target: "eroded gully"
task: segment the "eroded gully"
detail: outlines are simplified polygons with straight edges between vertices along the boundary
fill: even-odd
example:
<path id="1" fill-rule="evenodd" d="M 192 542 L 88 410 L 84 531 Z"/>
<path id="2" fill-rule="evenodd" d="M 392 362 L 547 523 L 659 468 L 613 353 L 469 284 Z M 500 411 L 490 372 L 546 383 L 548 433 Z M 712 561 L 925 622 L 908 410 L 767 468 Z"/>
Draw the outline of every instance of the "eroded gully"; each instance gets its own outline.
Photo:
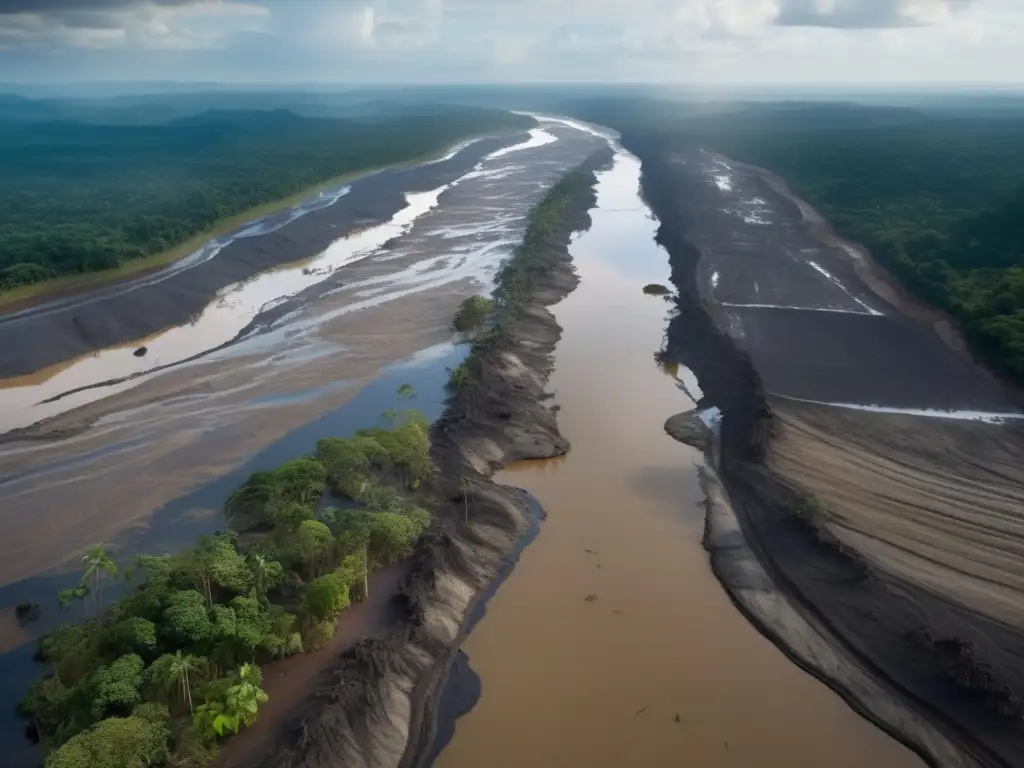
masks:
<path id="1" fill-rule="evenodd" d="M 567 458 L 510 467 L 496 479 L 528 490 L 540 500 L 548 516 L 536 541 L 526 550 L 463 647 L 483 687 L 479 702 L 455 725 L 455 735 L 434 764 L 446 768 L 473 766 L 667 765 L 861 768 L 866 765 L 900 768 L 922 765 L 916 756 L 854 713 L 836 694 L 792 664 L 738 613 L 710 571 L 701 543 L 704 519 L 696 470 L 701 455 L 670 440 L 661 429 L 666 417 L 695 405 L 686 392 L 699 396 L 699 385 L 688 371 L 658 368 L 654 357 L 662 341 L 671 305 L 641 292 L 647 282 L 668 283 L 668 257 L 653 241 L 657 224 L 639 196 L 640 161 L 619 150 L 613 168 L 600 175 L 592 228 L 576 238 L 571 249 L 582 282 L 554 311 L 563 330 L 550 385 L 557 397 L 561 430 L 573 445 Z"/>

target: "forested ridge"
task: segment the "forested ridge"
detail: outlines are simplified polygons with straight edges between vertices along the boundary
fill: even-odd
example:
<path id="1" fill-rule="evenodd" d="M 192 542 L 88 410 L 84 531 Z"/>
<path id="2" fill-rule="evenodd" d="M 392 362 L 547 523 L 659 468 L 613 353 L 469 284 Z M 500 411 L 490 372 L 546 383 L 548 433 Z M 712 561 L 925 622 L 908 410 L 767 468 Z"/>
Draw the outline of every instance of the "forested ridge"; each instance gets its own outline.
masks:
<path id="1" fill-rule="evenodd" d="M 616 109 L 614 115 L 608 105 L 588 107 L 592 119 L 604 118 L 630 139 L 667 151 L 687 145 L 700 145 L 742 161 L 768 168 L 784 178 L 796 193 L 818 207 L 842 235 L 859 242 L 911 292 L 951 314 L 959 322 L 975 352 L 992 367 L 1018 383 L 1024 383 L 1024 116 L 1019 112 L 921 111 L 901 108 L 827 104 L 777 104 L 743 105 L 723 111 L 643 100 L 632 110 Z"/>
<path id="2" fill-rule="evenodd" d="M 495 111 L 433 106 L 360 121 L 301 117 L 285 110 L 209 112 L 159 125 L 99 125 L 76 122 L 0 121 L 0 290 L 57 276 L 113 268 L 133 259 L 160 253 L 214 226 L 218 221 L 350 172 L 392 164 L 434 153 L 465 137 L 530 124 L 530 119 Z"/>

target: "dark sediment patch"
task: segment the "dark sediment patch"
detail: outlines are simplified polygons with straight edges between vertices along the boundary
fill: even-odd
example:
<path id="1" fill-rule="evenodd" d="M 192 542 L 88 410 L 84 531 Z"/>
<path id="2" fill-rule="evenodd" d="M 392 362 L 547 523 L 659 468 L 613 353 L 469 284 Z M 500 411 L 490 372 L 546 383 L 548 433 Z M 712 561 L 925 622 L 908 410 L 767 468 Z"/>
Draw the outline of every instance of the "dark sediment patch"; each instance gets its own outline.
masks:
<path id="1" fill-rule="evenodd" d="M 83 295 L 57 299 L 0 317 L 0 378 L 28 375 L 48 367 L 108 347 L 124 344 L 191 321 L 207 306 L 219 290 L 277 266 L 316 256 L 333 242 L 358 228 L 382 224 L 405 205 L 405 193 L 435 189 L 470 171 L 485 155 L 523 140 L 525 134 L 517 133 L 477 141 L 447 160 L 406 168 L 387 169 L 350 182 L 351 191 L 333 204 L 307 213 L 271 232 L 234 239 L 210 259 L 196 261 L 193 267 L 180 262 L 145 276 L 93 290 Z"/>
<path id="2" fill-rule="evenodd" d="M 809 313 L 785 309 L 771 310 L 726 306 L 718 310 L 725 314 L 724 324 L 739 346 L 748 352 L 771 393 L 805 399 L 895 407 L 947 409 L 1006 410 L 1008 403 L 999 388 L 977 373 L 927 329 L 906 319 L 893 316 L 824 312 Z M 930 384 L 922 389 L 923 380 Z"/>
<path id="3" fill-rule="evenodd" d="M 846 399 L 854 403 L 879 402 L 906 406 L 1014 410 L 994 387 L 909 320 L 846 314 L 764 310 L 736 331 L 716 299 L 753 303 L 751 293 L 741 286 L 712 287 L 708 255 L 718 237 L 729 240 L 728 231 L 715 234 L 699 224 L 701 206 L 710 206 L 707 187 L 699 190 L 664 149 L 627 134 L 624 143 L 644 161 L 644 194 L 662 224 L 657 240 L 670 252 L 680 314 L 671 321 L 664 356 L 694 371 L 705 394 L 699 407 L 718 407 L 722 413 L 716 462 L 738 522 L 737 539 L 708 541 L 714 570 L 741 610 L 792 659 L 838 691 L 857 710 L 937 766 L 1007 766 L 1024 764 L 1024 729 L 1015 708 L 1024 666 L 1020 629 L 978 613 L 970 602 L 949 600 L 857 551 L 841 528 L 806 512 L 812 500 L 806 487 L 777 472 L 772 463 L 779 434 L 787 429 L 786 412 L 814 406 L 773 402 L 767 392 L 799 385 L 808 399 Z M 865 671 L 907 717 L 884 717 L 867 705 L 859 690 L 846 685 L 843 671 L 807 661 L 772 621 L 771 609 L 759 614 L 743 609 L 743 590 L 756 589 L 732 557 L 744 539 L 773 584 L 839 655 L 841 664 Z M 983 441 L 982 432 L 1013 442 L 1018 425 L 955 424 L 938 418 L 916 420 L 920 440 L 950 440 L 949 429 L 964 429 Z M 962 473 L 939 459 L 933 470 L 955 483 Z M 915 724 L 920 722 L 953 748 L 944 752 L 929 748 L 938 742 Z M 847 335 L 836 330 L 850 320 L 868 324 Z M 891 342 L 905 357 L 867 348 Z M 848 439 L 830 420 L 829 443 Z M 855 271 L 819 260 L 834 276 Z M 809 296 L 787 294 L 788 302 L 808 306 Z M 848 293 L 861 299 L 865 290 L 853 286 Z M 828 376 L 814 389 L 815 371 Z M 799 221 L 777 225 L 794 231 Z M 984 475 L 984 458 L 973 462 Z M 976 492 L 986 494 L 986 486 L 978 482 Z M 911 400 L 914 377 L 919 388 Z M 849 369 L 860 362 L 863 373 Z M 838 379 L 852 376 L 849 386 Z"/>
<path id="4" fill-rule="evenodd" d="M 577 283 L 567 248 L 571 232 L 587 227 L 593 201 L 593 171 L 610 158 L 610 150 L 596 154 L 581 167 L 592 183 L 572 200 L 570 210 L 549 236 L 543 271 L 532 274 L 532 295 L 498 341 L 478 348 L 473 355 L 474 384 L 458 390 L 432 434 L 432 449 L 439 472 L 438 496 L 447 500 L 436 510 L 441 523 L 421 542 L 412 560 L 411 573 L 393 600 L 403 620 L 392 630 L 361 642 L 341 657 L 333 670 L 320 681 L 317 693 L 297 709 L 294 718 L 259 765 L 278 768 L 325 766 L 416 766 L 429 754 L 437 733 L 440 701 L 453 656 L 471 617 L 530 530 L 536 516 L 522 491 L 492 483 L 493 472 L 510 462 L 563 455 L 570 447 L 559 433 L 554 414 L 541 402 L 560 330 L 548 307 L 573 289 Z"/>

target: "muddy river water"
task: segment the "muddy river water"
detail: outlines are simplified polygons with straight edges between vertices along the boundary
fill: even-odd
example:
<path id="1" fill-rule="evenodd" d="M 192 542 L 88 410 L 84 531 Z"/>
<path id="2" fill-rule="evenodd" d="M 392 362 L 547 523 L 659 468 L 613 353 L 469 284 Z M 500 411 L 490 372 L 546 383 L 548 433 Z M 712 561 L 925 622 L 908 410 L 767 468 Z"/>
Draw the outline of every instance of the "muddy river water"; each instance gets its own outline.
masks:
<path id="1" fill-rule="evenodd" d="M 657 225 L 639 196 L 639 161 L 620 151 L 612 169 L 600 175 L 592 228 L 576 238 L 571 250 L 582 282 L 554 311 L 563 329 L 550 386 L 556 394 L 561 430 L 573 445 L 566 459 L 513 466 L 497 480 L 525 488 L 538 498 L 548 515 L 536 540 L 527 548 L 463 647 L 483 692 L 474 709 L 457 722 L 454 737 L 435 764 L 443 768 L 479 766 L 807 766 L 899 768 L 922 765 L 917 757 L 851 711 L 837 695 L 793 665 L 737 612 L 710 571 L 701 543 L 704 519 L 695 465 L 702 457 L 663 434 L 664 419 L 695 404 L 686 393 L 700 392 L 688 371 L 658 369 L 654 357 L 663 340 L 670 305 L 640 290 L 649 282 L 668 284 L 668 256 L 652 241 Z"/>
<path id="2" fill-rule="evenodd" d="M 499 480 L 531 490 L 549 513 L 539 536 L 497 593 L 464 647 L 484 691 L 436 762 L 444 768 L 515 765 L 568 766 L 918 766 L 921 761 L 858 716 L 827 688 L 795 667 L 739 615 L 713 576 L 701 545 L 703 514 L 695 467 L 702 457 L 663 435 L 664 418 L 691 406 L 700 386 L 689 372 L 655 365 L 671 305 L 640 290 L 648 282 L 668 283 L 668 256 L 652 241 L 657 225 L 639 196 L 639 161 L 619 150 L 613 169 L 601 173 L 593 227 L 574 241 L 572 252 L 583 283 L 554 310 L 564 330 L 551 383 L 573 451 L 563 460 L 512 467 Z M 488 288 L 495 268 L 521 237 L 528 209 L 559 176 L 605 144 L 605 138 L 569 122 L 543 121 L 526 142 L 489 155 L 469 173 L 441 189 L 408 195 L 408 206 L 385 225 L 348 236 L 311 261 L 282 268 L 225 290 L 194 322 L 145 341 L 150 354 L 136 359 L 132 346 L 107 350 L 33 377 L 0 383 L 0 432 L 49 420 L 32 439 L 0 437 L 0 535 L 6 543 L 0 570 L 0 602 L 7 606 L 0 641 L 6 712 L 35 670 L 29 662 L 32 636 L 58 618 L 47 601 L 62 584 L 61 566 L 86 547 L 103 540 L 122 553 L 172 549 L 219 525 L 223 499 L 254 469 L 270 467 L 311 449 L 317 438 L 364 426 L 389 405 L 396 384 L 411 380 L 421 393 L 419 405 L 433 418 L 442 406 L 444 371 L 466 352 L 451 344 L 450 320 L 460 298 Z M 44 603 L 43 624 L 18 629 L 10 606 L 25 597 Z M 3 765 L 25 764 L 9 746 L 19 738 L 17 722 L 2 721 Z M 229 340 L 255 319 L 258 330 L 238 343 L 186 361 Z M 39 403 L 82 386 L 91 387 L 43 405 Z"/>

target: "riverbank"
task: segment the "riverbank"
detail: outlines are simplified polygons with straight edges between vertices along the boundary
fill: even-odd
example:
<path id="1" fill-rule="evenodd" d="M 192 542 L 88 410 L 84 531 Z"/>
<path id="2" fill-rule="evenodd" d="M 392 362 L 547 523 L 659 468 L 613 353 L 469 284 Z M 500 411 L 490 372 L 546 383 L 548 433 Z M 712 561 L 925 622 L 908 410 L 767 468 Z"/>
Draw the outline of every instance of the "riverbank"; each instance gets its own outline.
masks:
<path id="1" fill-rule="evenodd" d="M 317 183 L 286 197 L 256 206 L 218 221 L 213 226 L 162 252 L 127 262 L 116 268 L 88 273 L 62 276 L 0 292 L 0 316 L 30 308 L 36 304 L 72 297 L 91 290 L 115 286 L 131 278 L 143 277 L 160 268 L 171 264 L 200 250 L 208 242 L 255 224 L 258 220 L 318 197 L 329 197 L 345 184 L 374 174 L 389 168 L 401 169 L 441 159 L 476 140 L 458 142 L 444 149 L 416 157 L 395 165 L 364 167 Z"/>
<path id="2" fill-rule="evenodd" d="M 466 657 L 448 686 L 458 718 L 450 744 L 437 756 L 436 768 L 540 766 L 675 766 L 830 768 L 921 768 L 915 755 L 851 711 L 840 697 L 795 666 L 739 614 L 712 573 L 701 541 L 704 520 L 697 452 L 674 444 L 660 430 L 666 416 L 691 404 L 703 386 L 688 369 L 658 356 L 674 309 L 661 297 L 646 294 L 645 285 L 668 283 L 669 258 L 654 240 L 658 225 L 640 194 L 640 161 L 613 141 L 617 153 L 612 167 L 599 173 L 592 225 L 569 246 L 581 284 L 551 309 L 561 329 L 549 386 L 561 433 L 574 447 L 565 457 L 513 464 L 494 477 L 499 482 L 524 488 L 543 504 L 546 515 L 540 535 L 522 555 L 462 648 Z"/>
<path id="3" fill-rule="evenodd" d="M 737 604 L 770 639 L 849 700 L 854 707 L 937 766 L 1003 766 L 1019 764 L 1024 737 L 1018 714 L 1020 619 L 1006 612 L 1019 598 L 1021 532 L 1015 520 L 1023 497 L 1022 440 L 1013 405 L 990 378 L 979 374 L 965 358 L 859 278 L 857 266 L 820 225 L 808 227 L 801 208 L 750 170 L 723 158 L 697 154 L 670 154 L 639 146 L 645 165 L 644 191 L 663 223 L 659 239 L 671 253 L 680 309 L 679 327 L 670 330 L 668 356 L 696 371 L 706 394 L 698 406 L 720 412 L 718 469 L 727 492 L 709 510 L 707 541 L 718 574 Z M 751 574 L 762 570 L 768 581 L 753 590 Z M 737 268 L 755 257 L 754 272 Z"/>
<path id="4" fill-rule="evenodd" d="M 472 170 L 488 155 L 522 142 L 528 135 L 517 131 L 498 137 L 484 138 L 434 162 L 378 172 L 333 189 L 330 194 L 251 222 L 228 235 L 206 243 L 200 250 L 148 274 L 98 287 L 81 294 L 59 297 L 0 315 L 0 378 L 24 377 L 95 351 L 139 341 L 171 327 L 193 322 L 222 290 L 283 265 L 301 262 L 325 251 L 330 245 L 357 232 L 383 224 L 409 205 L 407 195 L 441 189 Z M 30 335 L 34 343 L 22 343 Z"/>
<path id="5" fill-rule="evenodd" d="M 546 307 L 573 289 L 575 282 L 566 248 L 571 232 L 586 226 L 593 199 L 593 171 L 609 158 L 606 153 L 594 156 L 577 171 L 567 204 L 543 234 L 528 230 L 524 243 L 542 237 L 540 258 L 522 278 L 509 270 L 530 253 L 520 248 L 499 279 L 499 288 L 526 287 L 528 294 L 516 294 L 515 314 L 499 319 L 503 332 L 477 341 L 468 366 L 475 378 L 457 391 L 447 413 L 433 428 L 432 451 L 442 479 L 440 492 L 450 502 L 437 512 L 444 522 L 415 552 L 410 575 L 394 600 L 404 619 L 396 629 L 356 645 L 321 682 L 318 694 L 305 703 L 260 765 L 280 767 L 345 765 L 360 766 L 413 766 L 434 738 L 436 706 L 443 676 L 477 597 L 495 577 L 530 525 L 531 509 L 519 491 L 494 484 L 489 479 L 497 467 L 514 460 L 560 455 L 570 448 L 559 433 L 553 412 L 541 402 L 558 329 Z"/>

